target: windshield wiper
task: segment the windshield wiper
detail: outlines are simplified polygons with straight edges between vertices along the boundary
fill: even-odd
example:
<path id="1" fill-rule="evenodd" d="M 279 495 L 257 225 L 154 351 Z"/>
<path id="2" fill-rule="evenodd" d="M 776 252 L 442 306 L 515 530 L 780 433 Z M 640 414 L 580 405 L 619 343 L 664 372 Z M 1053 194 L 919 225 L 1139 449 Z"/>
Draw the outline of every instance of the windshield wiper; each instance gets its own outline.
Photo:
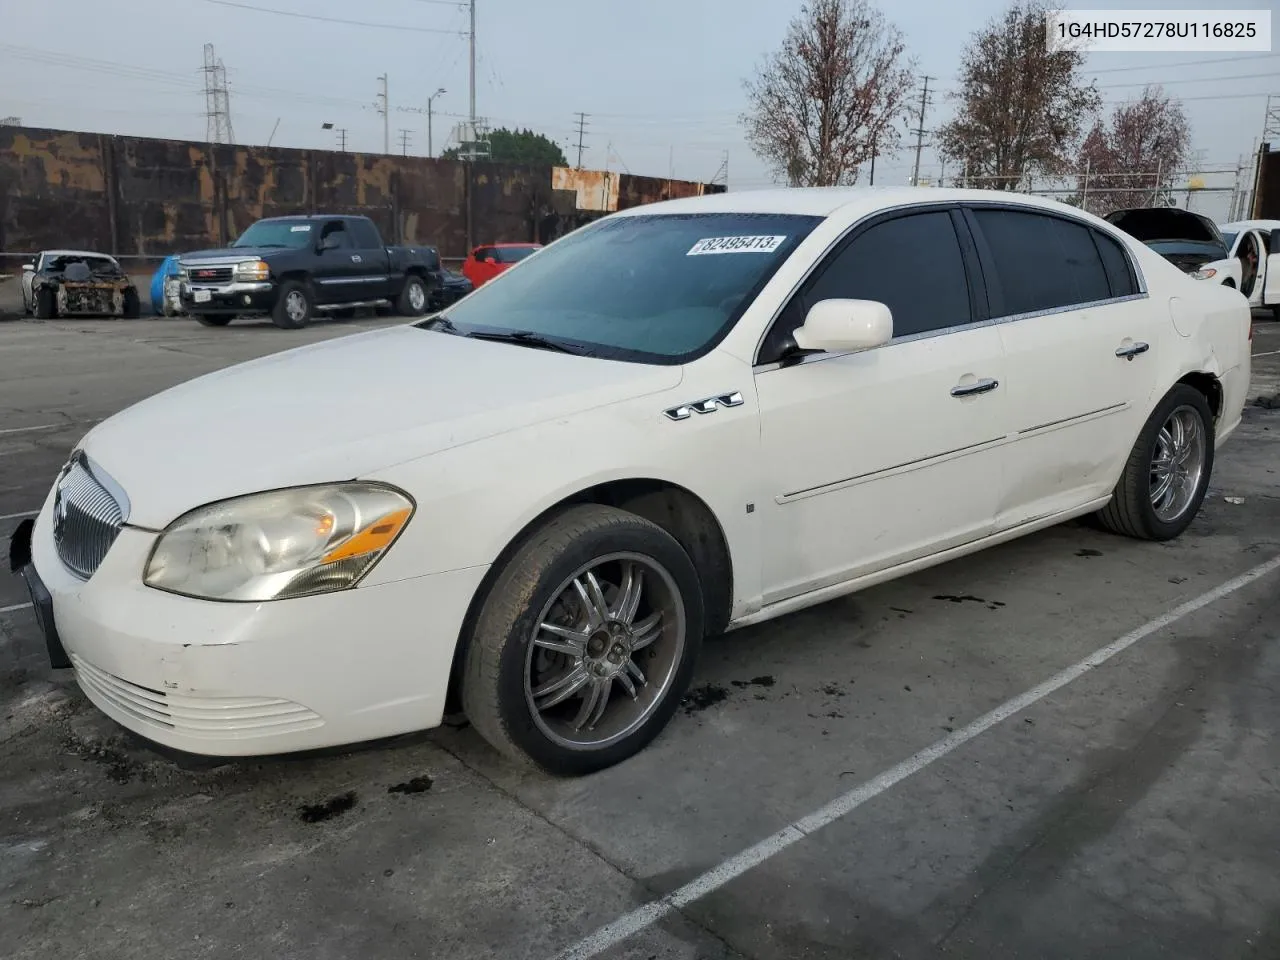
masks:
<path id="1" fill-rule="evenodd" d="M 500 342 L 512 343 L 574 355 L 583 355 L 583 351 L 568 346 L 560 342 L 553 340 L 531 331 L 512 331 L 510 332 L 472 332 L 465 335 L 471 338 Z"/>

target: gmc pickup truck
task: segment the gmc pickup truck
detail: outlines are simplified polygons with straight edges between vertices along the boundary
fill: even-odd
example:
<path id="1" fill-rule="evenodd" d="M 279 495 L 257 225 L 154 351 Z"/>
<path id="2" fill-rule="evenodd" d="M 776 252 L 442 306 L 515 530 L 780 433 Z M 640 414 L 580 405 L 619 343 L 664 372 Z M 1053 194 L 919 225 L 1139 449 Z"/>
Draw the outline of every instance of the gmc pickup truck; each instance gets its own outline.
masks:
<path id="1" fill-rule="evenodd" d="M 317 313 L 340 313 L 359 307 L 392 307 L 403 316 L 418 317 L 428 312 L 432 289 L 443 282 L 439 256 L 432 247 L 386 246 L 373 222 L 366 217 L 313 215 L 262 219 L 251 225 L 229 248 L 183 254 L 179 259 L 180 297 L 183 311 L 207 326 L 224 326 L 236 317 L 269 315 L 276 326 L 291 330 L 306 326 Z"/>

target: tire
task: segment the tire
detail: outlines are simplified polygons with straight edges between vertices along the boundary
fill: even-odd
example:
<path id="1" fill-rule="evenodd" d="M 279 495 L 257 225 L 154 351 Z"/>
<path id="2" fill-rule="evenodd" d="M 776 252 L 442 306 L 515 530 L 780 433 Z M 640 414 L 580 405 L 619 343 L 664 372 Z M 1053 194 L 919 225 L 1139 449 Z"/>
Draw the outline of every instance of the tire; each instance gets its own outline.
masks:
<path id="1" fill-rule="evenodd" d="M 127 319 L 138 319 L 141 315 L 141 309 L 139 296 L 136 289 L 127 289 L 123 295 L 122 312 L 122 318 Z"/>
<path id="2" fill-rule="evenodd" d="M 1110 502 L 1096 516 L 1101 525 L 1110 532 L 1139 539 L 1162 541 L 1174 539 L 1183 533 L 1198 513 L 1208 487 L 1214 462 L 1214 421 L 1207 400 L 1201 392 L 1185 384 L 1177 384 L 1166 394 L 1147 420 L 1129 456 Z M 1199 450 L 1192 449 L 1184 463 L 1194 478 L 1190 493 L 1176 498 L 1167 511 L 1158 511 L 1153 503 L 1155 459 L 1168 448 L 1162 436 L 1176 413 L 1185 425 L 1195 423 L 1199 431 Z M 1198 473 L 1191 465 L 1199 461 Z"/>
<path id="3" fill-rule="evenodd" d="M 396 310 L 400 315 L 408 317 L 422 317 L 428 312 L 428 301 L 429 297 L 426 285 L 421 277 L 414 275 L 409 275 L 406 279 L 404 286 L 396 302 Z"/>
<path id="4" fill-rule="evenodd" d="M 195 314 L 195 317 L 200 324 L 209 327 L 223 327 L 229 324 L 235 317 L 229 314 L 216 314 L 212 315 L 200 314 Z"/>
<path id="5" fill-rule="evenodd" d="M 497 750 L 519 764 L 536 766 L 556 776 L 581 776 L 617 764 L 643 749 L 667 725 L 689 685 L 703 637 L 704 611 L 698 576 L 691 560 L 673 537 L 652 522 L 613 507 L 588 504 L 572 507 L 548 520 L 524 541 L 501 570 L 483 602 L 467 645 L 462 676 L 462 707 L 472 725 Z M 625 622 L 625 611 L 618 612 L 627 563 L 644 571 L 639 607 L 630 610 L 637 633 L 612 633 L 600 626 L 576 654 L 546 650 L 545 643 L 565 642 L 552 633 L 538 630 L 539 644 L 534 644 L 535 624 L 549 622 L 580 629 L 587 624 L 585 609 L 571 583 L 589 584 L 587 572 L 595 573 L 606 605 Z M 606 706 L 599 719 L 588 716 L 588 694 L 594 683 L 610 690 Z M 569 675 L 581 677 L 587 685 L 558 703 L 553 704 Z M 574 731 L 571 724 L 586 717 L 586 730 Z M 628 649 L 634 639 L 643 642 L 631 657 Z M 645 683 L 627 667 L 636 663 Z M 533 705 L 539 695 L 545 701 L 541 711 Z"/>
<path id="6" fill-rule="evenodd" d="M 273 323 L 281 329 L 298 329 L 306 326 L 312 318 L 315 300 L 307 283 L 295 280 L 287 280 L 282 283 L 279 289 L 277 299 L 271 315 Z"/>
<path id="7" fill-rule="evenodd" d="M 1280 304 L 1271 306 L 1272 315 L 1272 319 L 1277 322 L 1280 322 Z"/>
<path id="8" fill-rule="evenodd" d="M 56 297 L 54 291 L 48 288 L 42 288 L 36 292 L 34 300 L 34 316 L 38 319 L 51 319 L 56 317 L 57 313 Z"/>

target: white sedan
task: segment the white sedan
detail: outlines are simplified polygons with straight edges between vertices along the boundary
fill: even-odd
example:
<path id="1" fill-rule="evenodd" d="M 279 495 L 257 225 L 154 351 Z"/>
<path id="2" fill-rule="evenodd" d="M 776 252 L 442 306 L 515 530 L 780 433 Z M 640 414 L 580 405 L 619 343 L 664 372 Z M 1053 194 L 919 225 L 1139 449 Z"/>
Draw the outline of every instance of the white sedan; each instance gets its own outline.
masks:
<path id="1" fill-rule="evenodd" d="M 899 189 L 778 190 L 705 196 L 626 210 L 571 233 L 432 318 L 283 352 L 202 377 L 137 404 L 90 430 L 59 475 L 38 517 L 15 544 L 55 663 L 70 664 L 89 699 L 125 727 L 176 750 L 226 757 L 327 747 L 431 728 L 457 706 L 499 751 L 557 774 L 586 774 L 634 755 L 668 723 L 686 689 L 704 636 L 763 621 L 1089 513 L 1113 532 L 1154 541 L 1178 537 L 1199 511 L 1219 445 L 1239 426 L 1250 370 L 1248 305 L 1237 292 L 1192 280 L 1152 250 L 1097 218 L 1050 201 L 1000 192 Z"/>
<path id="2" fill-rule="evenodd" d="M 1242 268 L 1241 292 L 1247 296 L 1252 307 L 1271 309 L 1276 317 L 1280 321 L 1280 220 L 1251 220 L 1222 224 L 1220 229 L 1232 257 L 1240 261 Z"/>

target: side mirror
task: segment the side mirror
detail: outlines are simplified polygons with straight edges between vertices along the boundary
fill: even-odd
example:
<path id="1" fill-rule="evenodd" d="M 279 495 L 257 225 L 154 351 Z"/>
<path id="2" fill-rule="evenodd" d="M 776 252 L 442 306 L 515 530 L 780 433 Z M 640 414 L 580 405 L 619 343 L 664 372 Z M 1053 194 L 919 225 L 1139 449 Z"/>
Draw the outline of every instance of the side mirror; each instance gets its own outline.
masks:
<path id="1" fill-rule="evenodd" d="M 23 272 L 34 272 L 35 266 L 34 262 L 23 263 L 21 268 Z"/>
<path id="2" fill-rule="evenodd" d="M 483 262 L 487 264 L 496 264 L 497 262 L 496 258 L 492 257 L 486 257 Z"/>
<path id="3" fill-rule="evenodd" d="M 804 324 L 793 332 L 797 347 L 806 350 L 816 350 L 833 353 L 865 350 L 884 345 L 893 338 L 893 325 L 891 311 L 885 304 L 876 301 L 845 299 L 827 299 L 814 304 L 807 314 Z"/>

